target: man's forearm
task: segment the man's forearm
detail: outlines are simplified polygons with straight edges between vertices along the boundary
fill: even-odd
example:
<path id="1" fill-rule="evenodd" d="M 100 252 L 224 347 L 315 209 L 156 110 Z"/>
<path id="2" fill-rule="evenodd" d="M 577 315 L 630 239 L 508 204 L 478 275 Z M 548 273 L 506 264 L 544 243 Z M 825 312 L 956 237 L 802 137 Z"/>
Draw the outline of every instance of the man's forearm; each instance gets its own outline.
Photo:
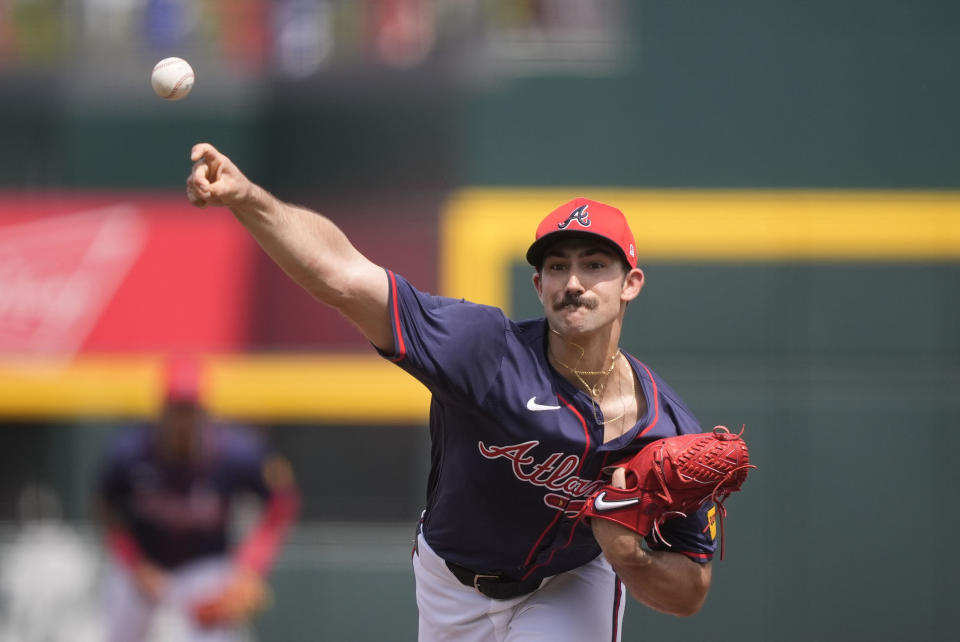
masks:
<path id="1" fill-rule="evenodd" d="M 699 611 L 705 601 L 710 585 L 712 572 L 710 564 L 697 563 L 678 553 L 662 551 L 650 551 L 643 548 L 641 537 L 619 525 L 606 520 L 593 519 L 591 523 L 597 540 L 606 556 L 634 599 L 653 609 L 676 616 L 689 616 Z"/>
<path id="2" fill-rule="evenodd" d="M 614 566 L 632 596 L 637 600 L 653 609 L 676 616 L 688 616 L 697 613 L 704 603 L 709 588 L 710 564 L 701 564 L 690 560 L 681 554 L 663 551 L 646 551 L 646 562 L 642 564 L 622 563 Z"/>
<path id="3" fill-rule="evenodd" d="M 339 308 L 350 293 L 349 277 L 351 266 L 369 263 L 353 246 L 343 232 L 331 221 L 319 213 L 281 201 L 259 186 L 252 185 L 250 197 L 242 204 L 231 206 L 230 210 L 251 234 L 268 255 L 294 280 L 320 301 Z"/>

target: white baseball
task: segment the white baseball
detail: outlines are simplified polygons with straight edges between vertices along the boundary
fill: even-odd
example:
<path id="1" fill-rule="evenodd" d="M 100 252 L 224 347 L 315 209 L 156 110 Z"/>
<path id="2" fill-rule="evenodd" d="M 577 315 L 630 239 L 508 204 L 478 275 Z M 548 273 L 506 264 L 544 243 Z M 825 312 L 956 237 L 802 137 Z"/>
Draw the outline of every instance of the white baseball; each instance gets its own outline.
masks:
<path id="1" fill-rule="evenodd" d="M 193 69 L 187 61 L 178 57 L 168 57 L 158 62 L 153 69 L 151 77 L 151 85 L 157 95 L 167 100 L 178 100 L 184 98 L 191 90 L 194 84 L 195 77 Z"/>

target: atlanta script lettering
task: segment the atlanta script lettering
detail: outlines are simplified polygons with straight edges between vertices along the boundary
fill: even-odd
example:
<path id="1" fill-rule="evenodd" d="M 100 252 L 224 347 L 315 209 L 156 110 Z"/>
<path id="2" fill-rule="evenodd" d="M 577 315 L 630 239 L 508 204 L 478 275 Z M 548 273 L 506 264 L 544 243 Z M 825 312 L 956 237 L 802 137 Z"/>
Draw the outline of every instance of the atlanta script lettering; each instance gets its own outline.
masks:
<path id="1" fill-rule="evenodd" d="M 519 480 L 554 491 L 560 491 L 572 498 L 589 496 L 605 483 L 601 480 L 591 480 L 578 477 L 574 473 L 578 472 L 581 464 L 579 456 L 554 452 L 541 462 L 537 463 L 536 458 L 528 453 L 539 445 L 539 441 L 533 440 L 521 443 L 503 446 L 488 446 L 482 442 L 478 442 L 479 451 L 486 458 L 491 459 L 504 458 L 511 462 L 513 475 Z M 557 501 L 545 499 L 545 503 L 553 508 L 560 508 Z"/>

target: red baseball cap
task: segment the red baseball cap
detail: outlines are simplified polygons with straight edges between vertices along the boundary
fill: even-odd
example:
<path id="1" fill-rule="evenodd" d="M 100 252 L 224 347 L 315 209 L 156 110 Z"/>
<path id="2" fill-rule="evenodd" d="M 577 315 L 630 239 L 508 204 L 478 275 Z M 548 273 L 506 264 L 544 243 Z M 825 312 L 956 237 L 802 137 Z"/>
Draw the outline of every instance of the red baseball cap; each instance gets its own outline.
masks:
<path id="1" fill-rule="evenodd" d="M 204 386 L 202 365 L 197 358 L 177 356 L 168 359 L 165 365 L 164 400 L 166 404 L 188 405 L 201 405 L 203 401 L 203 390 Z"/>
<path id="2" fill-rule="evenodd" d="M 584 198 L 576 198 L 555 209 L 542 220 L 537 229 L 535 240 L 526 253 L 526 260 L 537 269 L 542 266 L 544 254 L 549 245 L 566 238 L 598 238 L 610 243 L 618 249 L 629 266 L 634 269 L 637 265 L 637 260 L 634 236 L 623 213 L 618 209 L 600 202 Z"/>

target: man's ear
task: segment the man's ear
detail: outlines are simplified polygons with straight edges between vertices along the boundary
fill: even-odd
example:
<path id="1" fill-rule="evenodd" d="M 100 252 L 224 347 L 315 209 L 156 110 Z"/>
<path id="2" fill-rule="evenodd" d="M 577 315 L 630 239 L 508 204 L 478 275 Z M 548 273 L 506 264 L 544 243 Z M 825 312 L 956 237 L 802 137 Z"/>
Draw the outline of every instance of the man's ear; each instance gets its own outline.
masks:
<path id="1" fill-rule="evenodd" d="M 643 271 L 638 268 L 632 268 L 624 278 L 621 295 L 621 300 L 629 302 L 638 296 L 645 282 L 645 277 Z"/>
<path id="2" fill-rule="evenodd" d="M 542 285 L 541 274 L 539 270 L 534 272 L 532 279 L 533 279 L 533 284 L 537 293 L 538 297 L 542 304 Z"/>

